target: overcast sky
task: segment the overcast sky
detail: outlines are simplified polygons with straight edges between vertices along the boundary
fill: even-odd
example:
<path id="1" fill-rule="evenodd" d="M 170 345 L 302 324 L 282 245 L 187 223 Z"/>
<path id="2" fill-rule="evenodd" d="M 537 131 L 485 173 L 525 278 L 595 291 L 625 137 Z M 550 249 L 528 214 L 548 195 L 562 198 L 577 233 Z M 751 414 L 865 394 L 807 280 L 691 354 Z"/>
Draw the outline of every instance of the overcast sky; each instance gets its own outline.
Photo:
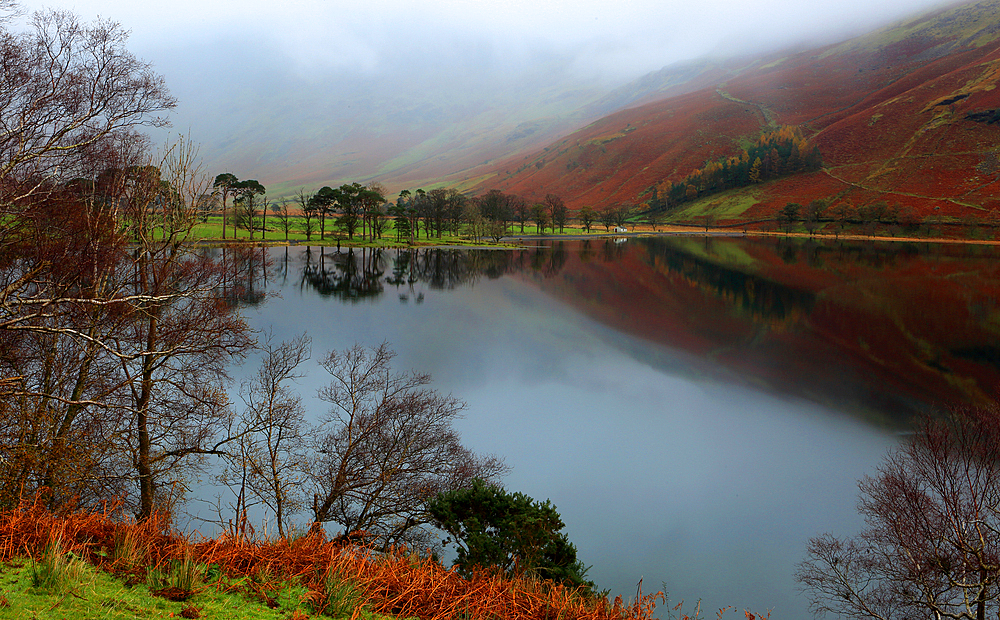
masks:
<path id="1" fill-rule="evenodd" d="M 836 39 L 941 3 L 935 0 L 638 0 L 619 2 L 607 0 L 357 0 L 287 0 L 283 2 L 252 0 L 69 0 L 53 2 L 30 0 L 22 4 L 30 10 L 51 6 L 70 9 L 86 18 L 101 16 L 114 19 L 133 32 L 130 47 L 142 58 L 158 63 L 150 54 L 177 48 L 191 49 L 221 39 L 248 45 L 263 45 L 286 51 L 295 69 L 305 73 L 326 69 L 342 69 L 379 74 L 402 53 L 417 55 L 428 51 L 446 68 L 450 52 L 462 56 L 468 48 L 489 54 L 494 64 L 515 69 L 542 54 L 569 58 L 580 75 L 625 80 L 686 58 L 794 43 Z"/>
<path id="2" fill-rule="evenodd" d="M 526 121 L 541 141 L 552 138 L 545 129 L 571 130 L 583 106 L 620 87 L 630 94 L 629 81 L 684 60 L 774 51 L 793 45 L 813 46 L 842 40 L 940 4 L 940 0 L 351 0 L 20 0 L 26 14 L 42 8 L 69 9 L 88 21 L 101 17 L 116 21 L 132 33 L 128 48 L 162 75 L 180 105 L 171 115 L 172 129 L 149 132 L 155 144 L 176 139 L 175 133 L 193 135 L 208 169 L 239 169 L 239 176 L 267 181 L 322 185 L 350 179 L 382 178 L 398 165 L 433 157 L 442 168 L 462 169 L 473 164 L 456 144 L 506 145 L 515 129 Z M 379 159 L 366 157 L 372 144 L 382 144 Z"/>

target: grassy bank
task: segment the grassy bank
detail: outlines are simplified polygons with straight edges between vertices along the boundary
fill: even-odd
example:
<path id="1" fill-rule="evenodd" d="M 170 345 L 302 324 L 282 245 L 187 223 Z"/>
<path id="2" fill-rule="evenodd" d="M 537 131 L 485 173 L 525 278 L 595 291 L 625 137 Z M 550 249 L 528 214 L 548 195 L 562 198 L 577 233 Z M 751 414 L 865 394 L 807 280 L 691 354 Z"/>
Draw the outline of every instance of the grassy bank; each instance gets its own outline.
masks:
<path id="1" fill-rule="evenodd" d="M 357 233 L 350 239 L 347 234 L 333 226 L 329 226 L 323 236 L 317 229 L 307 235 L 302 229 L 293 227 L 286 233 L 275 226 L 273 222 L 268 222 L 265 231 L 255 230 L 252 238 L 248 231 L 240 229 L 234 231 L 231 225 L 227 226 L 225 238 L 222 234 L 221 219 L 210 217 L 207 222 L 199 222 L 194 225 L 189 238 L 194 241 L 209 243 L 297 244 L 319 246 L 368 247 L 384 248 L 405 247 L 439 246 L 494 247 L 498 245 L 489 240 L 475 241 L 459 235 L 445 234 L 428 238 L 422 234 L 412 241 L 397 238 L 391 220 L 387 225 L 382 237 L 374 240 L 363 237 Z"/>
<path id="2" fill-rule="evenodd" d="M 79 559 L 69 559 L 46 581 L 38 578 L 45 561 L 17 556 L 0 567 L 0 619 L 20 620 L 27 618 L 42 620 L 88 620 L 92 619 L 125 620 L 148 618 L 209 618 L 216 620 L 301 620 L 315 613 L 307 598 L 307 589 L 289 582 L 285 587 L 273 591 L 274 597 L 255 596 L 250 586 L 229 580 L 212 582 L 197 578 L 192 592 L 183 595 L 183 600 L 173 600 L 166 586 L 160 587 L 162 577 L 151 571 L 149 582 L 138 583 L 99 569 Z M 363 617 L 375 619 L 385 617 L 366 613 Z"/>
<path id="3" fill-rule="evenodd" d="M 827 223 L 809 232 L 802 223 L 780 229 L 772 220 L 745 224 L 723 223 L 711 223 L 706 227 L 704 223 L 673 221 L 667 221 L 654 225 L 641 220 L 629 222 L 627 235 L 613 234 L 601 227 L 592 227 L 589 232 L 580 227 L 567 227 L 559 233 L 549 232 L 538 234 L 534 225 L 525 225 L 523 234 L 516 223 L 500 244 L 490 240 L 474 241 L 461 235 L 445 234 L 428 238 L 422 235 L 412 241 L 397 240 L 390 221 L 381 239 L 372 240 L 356 235 L 352 240 L 343 232 L 331 226 L 322 238 L 318 231 L 306 235 L 301 229 L 291 229 L 287 236 L 284 231 L 271 228 L 262 234 L 256 230 L 252 239 L 246 230 L 233 231 L 231 225 L 227 229 L 227 235 L 223 239 L 221 223 L 210 218 L 208 222 L 196 224 L 189 238 L 195 242 L 212 245 L 233 244 L 297 245 L 384 248 L 417 247 L 458 247 L 481 248 L 517 246 L 527 240 L 546 239 L 550 240 L 643 235 L 704 235 L 785 236 L 858 241 L 892 241 L 1000 245 L 1000 240 L 978 228 L 973 234 L 962 235 L 960 228 L 949 229 L 945 235 L 942 230 L 923 230 L 922 234 L 896 229 L 869 228 L 863 231 L 856 227 L 844 228 Z"/>

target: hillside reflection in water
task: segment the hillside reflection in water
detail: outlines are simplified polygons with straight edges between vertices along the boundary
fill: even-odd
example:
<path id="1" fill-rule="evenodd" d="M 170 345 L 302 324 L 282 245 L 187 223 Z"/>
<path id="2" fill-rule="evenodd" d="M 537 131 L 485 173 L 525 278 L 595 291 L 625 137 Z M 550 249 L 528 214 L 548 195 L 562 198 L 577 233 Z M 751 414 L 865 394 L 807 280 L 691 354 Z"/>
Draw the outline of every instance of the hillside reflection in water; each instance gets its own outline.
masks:
<path id="1" fill-rule="evenodd" d="M 584 562 L 594 565 L 589 577 L 614 593 L 631 594 L 641 576 L 646 590 L 664 585 L 674 602 L 703 599 L 706 610 L 728 605 L 774 611 L 776 617 L 804 617 L 807 603 L 796 590 L 791 576 L 809 537 L 828 530 L 847 535 L 861 526 L 854 511 L 857 478 L 872 471 L 912 414 L 947 403 L 995 400 L 999 359 L 996 252 L 961 248 L 827 244 L 743 239 L 660 238 L 556 243 L 548 247 L 493 251 L 273 248 L 265 287 L 259 262 L 245 271 L 244 289 L 277 293 L 278 297 L 250 306 L 252 324 L 284 338 L 307 330 L 314 339 L 314 358 L 328 349 L 389 341 L 398 353 L 397 367 L 431 372 L 436 387 L 470 403 L 459 431 L 472 449 L 503 455 L 513 468 L 507 486 L 556 503 Z M 314 370 L 302 383 L 302 394 L 311 396 L 324 378 Z M 322 405 L 314 399 L 306 404 L 318 415 Z"/>

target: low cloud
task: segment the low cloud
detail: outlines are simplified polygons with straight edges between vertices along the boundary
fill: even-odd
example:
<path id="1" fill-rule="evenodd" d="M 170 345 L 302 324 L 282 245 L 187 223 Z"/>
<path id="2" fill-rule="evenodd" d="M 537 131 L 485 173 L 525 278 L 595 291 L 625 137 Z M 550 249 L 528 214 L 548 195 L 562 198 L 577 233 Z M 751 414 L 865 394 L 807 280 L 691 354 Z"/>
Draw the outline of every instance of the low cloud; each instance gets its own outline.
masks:
<path id="1" fill-rule="evenodd" d="M 647 0 L 614 4 L 601 0 L 436 0 L 428 3 L 405 0 L 373 0 L 366 3 L 312 0 L 293 0 L 286 2 L 176 0 L 170 3 L 121 3 L 116 0 L 80 0 L 66 7 L 89 19 L 99 15 L 117 20 L 132 31 L 136 51 L 182 49 L 221 39 L 235 41 L 229 52 L 238 58 L 242 48 L 267 45 L 285 55 L 298 71 L 353 71 L 361 73 L 388 73 L 401 56 L 437 58 L 443 74 L 456 58 L 488 50 L 491 63 L 509 68 L 533 62 L 537 56 L 555 54 L 579 59 L 573 64 L 580 74 L 622 81 L 684 59 L 715 52 L 736 53 L 762 47 L 827 40 L 859 32 L 893 19 L 899 19 L 936 3 L 917 0 L 880 0 L 874 3 L 855 0 L 824 0 L 808 3 L 797 0 L 767 0 L 763 2 L 708 0 L 699 3 Z M 40 8 L 40 3 L 28 2 L 27 9 Z"/>

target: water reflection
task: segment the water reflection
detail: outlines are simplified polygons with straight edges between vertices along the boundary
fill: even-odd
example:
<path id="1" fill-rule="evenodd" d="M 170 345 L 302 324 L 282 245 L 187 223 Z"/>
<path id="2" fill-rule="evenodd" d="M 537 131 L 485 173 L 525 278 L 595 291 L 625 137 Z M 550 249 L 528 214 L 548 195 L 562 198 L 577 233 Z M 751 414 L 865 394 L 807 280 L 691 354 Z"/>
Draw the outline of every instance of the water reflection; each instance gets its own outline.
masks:
<path id="1" fill-rule="evenodd" d="M 356 252 L 353 248 L 344 253 L 328 253 L 326 247 L 320 247 L 317 254 L 311 247 L 306 247 L 304 255 L 304 264 L 301 269 L 301 285 L 307 285 L 323 296 L 338 298 L 345 301 L 356 301 L 382 295 L 384 290 L 382 278 L 385 272 L 382 259 L 382 251 L 363 248 Z"/>
<path id="2" fill-rule="evenodd" d="M 544 247 L 527 250 L 486 250 L 472 251 L 457 249 L 395 249 L 349 248 L 344 250 L 321 247 L 307 247 L 295 250 L 283 249 L 276 262 L 279 276 L 286 282 L 292 269 L 297 269 L 300 286 L 306 286 L 322 295 L 350 301 L 381 297 L 390 286 L 403 302 L 421 294 L 416 290 L 421 285 L 434 290 L 452 290 L 458 287 L 474 285 L 480 278 L 494 279 L 531 269 L 549 277 L 558 274 L 565 264 L 568 253 L 565 244 L 559 243 L 554 248 Z"/>
<path id="3" fill-rule="evenodd" d="M 550 278 L 562 273 L 572 252 L 584 263 L 599 255 L 604 262 L 614 262 L 625 254 L 627 247 L 619 241 L 608 240 L 595 242 L 585 240 L 578 242 L 559 242 L 549 245 L 517 249 L 485 249 L 477 250 L 430 248 L 399 249 L 306 247 L 271 250 L 271 274 L 286 283 L 295 269 L 301 286 L 307 286 L 321 294 L 348 300 L 380 296 L 386 293 L 386 285 L 399 289 L 422 283 L 435 290 L 451 290 L 457 287 L 471 285 L 481 278 L 494 279 L 523 272 L 533 272 Z M 264 279 L 266 274 L 258 270 L 253 273 Z"/>
<path id="4" fill-rule="evenodd" d="M 709 376 L 828 404 L 878 424 L 903 425 L 915 414 L 954 404 L 982 404 L 1000 397 L 1000 265 L 994 248 L 916 244 L 821 242 L 812 239 L 661 238 L 567 242 L 510 250 L 472 251 L 453 249 L 376 249 L 286 248 L 273 255 L 275 278 L 297 278 L 299 286 L 342 301 L 375 301 L 390 292 L 400 303 L 420 305 L 429 291 L 450 291 L 507 276 L 525 282 L 611 328 L 692 355 L 687 371 L 693 376 Z M 243 256 L 232 260 L 242 265 L 239 292 L 245 303 L 258 303 L 262 286 L 253 284 L 253 272 L 265 277 L 262 261 Z"/>
<path id="5" fill-rule="evenodd" d="M 650 263 L 656 268 L 666 270 L 692 283 L 716 298 L 723 300 L 735 310 L 747 313 L 758 323 L 778 324 L 811 312 L 815 304 L 816 295 L 812 291 L 779 282 L 726 266 L 667 244 L 647 244 L 646 249 Z M 777 252 L 785 263 L 797 263 L 797 251 L 792 245 L 778 245 Z"/>
<path id="6" fill-rule="evenodd" d="M 433 373 L 435 387 L 469 401 L 469 414 L 458 429 L 472 450 L 503 455 L 514 469 L 506 484 L 535 497 L 553 499 L 597 584 L 628 596 L 641 576 L 654 588 L 664 581 L 674 601 L 704 599 L 706 608 L 728 605 L 775 611 L 775 617 L 805 617 L 807 603 L 797 595 L 791 576 L 810 536 L 829 530 L 848 535 L 861 524 L 855 512 L 856 479 L 872 470 L 896 439 L 886 425 L 902 426 L 911 413 L 944 402 L 976 402 L 996 395 L 1000 279 L 995 252 L 961 248 L 742 239 L 666 238 L 616 241 L 595 240 L 498 251 L 277 248 L 270 250 L 273 265 L 262 271 L 259 259 L 241 259 L 241 289 L 277 291 L 282 297 L 252 307 L 252 324 L 284 338 L 310 328 L 315 352 L 389 340 L 399 353 L 399 366 Z M 301 394 L 315 393 L 323 373 L 303 379 Z"/>
<path id="7" fill-rule="evenodd" d="M 261 247 L 237 246 L 235 247 L 210 247 L 200 250 L 212 258 L 223 272 L 221 296 L 227 305 L 246 307 L 258 306 L 266 300 L 269 280 L 275 277 L 275 259 L 273 250 Z"/>

